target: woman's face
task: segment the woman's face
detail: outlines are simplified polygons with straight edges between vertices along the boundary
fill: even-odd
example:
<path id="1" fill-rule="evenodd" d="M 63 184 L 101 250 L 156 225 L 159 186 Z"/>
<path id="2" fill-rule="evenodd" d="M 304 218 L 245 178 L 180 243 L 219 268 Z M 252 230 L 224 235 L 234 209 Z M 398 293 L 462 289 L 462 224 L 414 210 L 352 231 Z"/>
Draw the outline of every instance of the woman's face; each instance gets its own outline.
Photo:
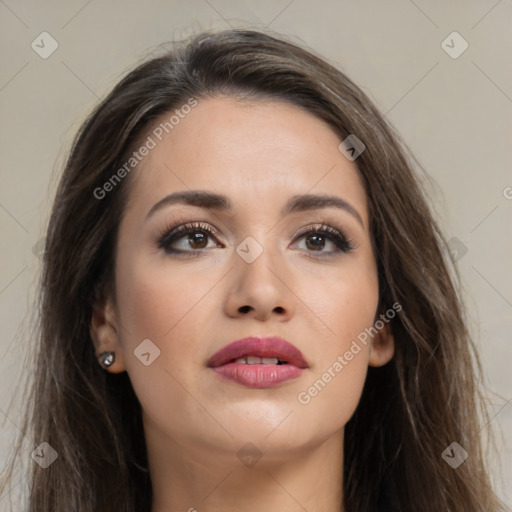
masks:
<path id="1" fill-rule="evenodd" d="M 92 331 L 97 349 L 117 352 L 111 372 L 127 371 L 143 410 L 145 432 L 149 442 L 167 452 L 197 450 L 231 458 L 250 441 L 267 459 L 284 457 L 319 444 L 340 432 L 356 409 L 369 365 L 384 365 L 393 355 L 393 342 L 386 326 L 365 344 L 360 342 L 378 317 L 378 284 L 376 266 L 370 238 L 367 198 L 355 165 L 339 149 L 340 139 L 327 125 L 312 115 L 290 105 L 273 101 L 252 102 L 219 97 L 199 101 L 195 107 L 182 110 L 166 133 L 161 124 L 169 120 L 172 113 L 164 115 L 146 132 L 155 144 L 130 175 L 129 203 L 120 224 L 116 265 L 117 301 L 93 317 Z M 302 353 L 308 366 L 288 380 L 252 385 L 246 381 L 228 380 L 208 365 L 211 356 L 231 342 L 248 337 L 282 337 Z M 162 200 L 173 194 L 200 191 L 222 197 L 222 201 L 204 201 L 196 205 Z M 321 201 L 302 201 L 303 207 L 284 209 L 302 195 L 337 198 L 341 207 L 321 205 Z M 201 223 L 192 232 L 162 239 L 171 229 L 191 223 Z M 239 370 L 250 378 L 259 370 L 246 366 Z M 317 233 L 323 223 L 337 235 Z M 229 203 L 230 208 L 219 208 L 220 203 Z M 279 364 L 274 375 L 283 371 Z"/>

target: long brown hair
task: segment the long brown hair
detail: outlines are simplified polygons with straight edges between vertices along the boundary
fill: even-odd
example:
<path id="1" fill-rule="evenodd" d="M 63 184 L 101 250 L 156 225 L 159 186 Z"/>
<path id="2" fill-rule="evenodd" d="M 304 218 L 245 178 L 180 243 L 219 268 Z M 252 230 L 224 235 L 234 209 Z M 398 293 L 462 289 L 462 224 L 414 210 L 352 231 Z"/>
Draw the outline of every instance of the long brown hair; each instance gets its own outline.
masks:
<path id="1" fill-rule="evenodd" d="M 129 175 L 99 199 L 94 195 L 122 165 L 155 118 L 186 103 L 187 99 L 220 95 L 278 99 L 307 110 L 330 125 L 342 139 L 353 133 L 367 146 L 356 162 L 367 192 L 372 235 L 377 260 L 381 308 L 386 309 L 397 301 L 404 307 L 392 321 L 396 356 L 382 368 L 370 368 L 358 409 L 345 427 L 344 499 L 347 512 L 373 512 L 386 505 L 391 510 L 433 512 L 499 511 L 504 507 L 492 491 L 481 448 L 480 429 L 485 416 L 479 389 L 480 368 L 460 299 L 459 278 L 431 212 L 415 167 L 420 168 L 401 139 L 364 93 L 346 75 L 310 51 L 274 34 L 243 29 L 203 33 L 165 49 L 164 53 L 141 64 L 120 81 L 83 124 L 76 137 L 59 184 L 47 233 L 39 295 L 40 327 L 32 385 L 22 429 L 35 447 L 45 440 L 58 454 L 58 460 L 45 469 L 34 463 L 30 474 L 29 510 L 36 512 L 103 512 L 115 510 L 130 512 L 150 510 L 152 497 L 140 406 L 126 372 L 111 375 L 98 365 L 89 331 L 92 307 L 107 287 L 114 292 L 117 229 L 128 197 Z M 455 441 L 470 455 L 456 470 L 444 460 L 441 453 Z"/>

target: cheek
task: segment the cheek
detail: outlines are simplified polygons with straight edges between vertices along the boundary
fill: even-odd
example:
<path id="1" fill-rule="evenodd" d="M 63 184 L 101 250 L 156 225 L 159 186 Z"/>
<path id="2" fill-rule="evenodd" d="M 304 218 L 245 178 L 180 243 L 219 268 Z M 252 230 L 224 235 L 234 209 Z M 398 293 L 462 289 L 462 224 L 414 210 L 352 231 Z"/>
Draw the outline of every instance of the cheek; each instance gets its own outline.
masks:
<path id="1" fill-rule="evenodd" d="M 322 281 L 322 288 L 310 286 L 301 290 L 301 297 L 308 297 L 307 306 L 315 313 L 313 317 L 315 325 L 318 329 L 313 344 L 316 348 L 311 353 L 315 359 L 315 364 L 311 369 L 309 378 L 304 383 L 296 397 L 298 408 L 307 423 L 321 417 L 325 430 L 346 424 L 354 412 L 360 399 L 368 368 L 370 337 L 367 332 L 373 325 L 378 304 L 378 283 L 375 266 L 369 259 L 367 264 L 341 268 L 332 279 Z M 317 278 L 313 277 L 305 282 L 305 286 L 320 282 Z"/>
<path id="2" fill-rule="evenodd" d="M 121 316 L 123 354 L 130 380 L 145 413 L 156 423 L 164 427 L 169 435 L 189 430 L 191 418 L 203 417 L 208 429 L 215 431 L 220 427 L 206 415 L 197 401 L 191 398 L 190 392 L 195 396 L 197 387 L 201 387 L 202 374 L 198 369 L 204 362 L 204 347 L 198 347 L 213 331 L 204 327 L 206 321 L 219 307 L 219 300 L 214 298 L 214 286 L 222 274 L 216 278 L 207 272 L 187 272 L 171 269 L 169 261 L 157 264 L 146 261 L 139 264 L 135 261 L 119 262 L 118 283 L 118 309 Z M 153 351 L 159 355 L 147 367 L 135 354 L 142 341 L 148 339 L 158 348 L 149 345 L 150 359 L 153 359 Z"/>
<path id="3" fill-rule="evenodd" d="M 306 430 L 317 430 L 320 435 L 327 437 L 339 429 L 344 427 L 353 415 L 359 402 L 367 373 L 367 355 L 363 348 L 359 353 L 354 355 L 350 361 L 345 360 L 344 352 L 335 357 L 319 371 L 313 375 L 306 384 L 296 395 L 295 409 L 300 420 Z"/>
<path id="4" fill-rule="evenodd" d="M 155 257 L 155 260 L 147 259 L 119 262 L 118 269 L 119 311 L 123 325 L 128 336 L 124 336 L 129 348 L 147 338 L 154 339 L 157 344 L 169 338 L 174 338 L 176 331 L 183 329 L 184 324 L 190 327 L 189 318 L 202 311 L 203 301 L 218 279 L 212 272 L 186 271 L 183 266 Z"/>
<path id="5" fill-rule="evenodd" d="M 297 294 L 302 300 L 306 306 L 304 313 L 308 314 L 315 328 L 319 329 L 321 336 L 325 337 L 328 343 L 324 344 L 324 351 L 326 355 L 332 355 L 332 350 L 325 349 L 325 345 L 336 351 L 346 351 L 350 346 L 352 341 L 364 330 L 372 325 L 376 314 L 379 298 L 379 292 L 376 268 L 371 258 L 347 259 L 346 264 L 340 264 L 338 269 L 324 268 L 314 273 L 303 268 L 303 275 L 309 277 L 297 279 Z"/>

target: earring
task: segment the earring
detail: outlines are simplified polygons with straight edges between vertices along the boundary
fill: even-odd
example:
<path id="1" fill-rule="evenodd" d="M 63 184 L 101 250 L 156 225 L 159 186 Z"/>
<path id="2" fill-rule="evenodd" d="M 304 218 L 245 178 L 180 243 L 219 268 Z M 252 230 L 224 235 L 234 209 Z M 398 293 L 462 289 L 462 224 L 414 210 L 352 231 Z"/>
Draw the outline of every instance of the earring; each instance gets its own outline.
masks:
<path id="1" fill-rule="evenodd" d="M 105 368 L 106 368 L 110 367 L 113 363 L 115 359 L 115 352 L 102 352 L 98 357 L 100 364 Z"/>

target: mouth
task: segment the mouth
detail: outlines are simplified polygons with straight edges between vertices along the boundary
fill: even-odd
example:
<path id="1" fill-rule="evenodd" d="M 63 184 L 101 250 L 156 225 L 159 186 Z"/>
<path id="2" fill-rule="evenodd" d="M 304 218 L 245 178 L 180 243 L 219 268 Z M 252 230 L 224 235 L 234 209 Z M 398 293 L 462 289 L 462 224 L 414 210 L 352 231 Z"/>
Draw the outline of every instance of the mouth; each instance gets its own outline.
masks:
<path id="1" fill-rule="evenodd" d="M 301 352 L 287 341 L 281 338 L 251 337 L 236 341 L 226 346 L 212 356 L 206 365 L 215 371 L 217 375 L 225 380 L 233 382 L 246 387 L 260 389 L 274 387 L 290 380 L 298 378 L 309 366 Z"/>
<path id="2" fill-rule="evenodd" d="M 289 364 L 288 361 L 284 361 L 276 357 L 262 357 L 251 355 L 252 356 L 242 357 L 230 362 L 234 363 L 247 364 L 252 365 L 256 364 L 273 365 L 278 365 Z"/>

